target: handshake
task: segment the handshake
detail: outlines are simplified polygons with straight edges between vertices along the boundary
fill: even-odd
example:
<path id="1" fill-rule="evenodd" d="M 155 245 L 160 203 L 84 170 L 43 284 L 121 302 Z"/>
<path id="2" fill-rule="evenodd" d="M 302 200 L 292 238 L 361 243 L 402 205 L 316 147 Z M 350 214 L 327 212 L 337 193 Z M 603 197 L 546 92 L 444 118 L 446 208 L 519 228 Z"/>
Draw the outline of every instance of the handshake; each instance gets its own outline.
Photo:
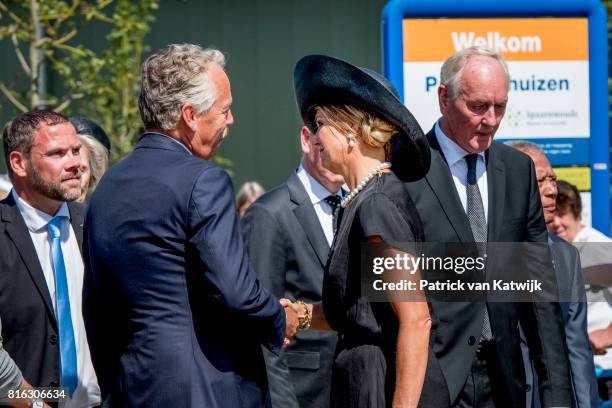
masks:
<path id="1" fill-rule="evenodd" d="M 285 347 L 291 342 L 297 331 L 301 330 L 305 330 L 309 328 L 312 320 L 313 305 L 309 305 L 301 301 L 294 302 L 283 297 L 280 302 L 284 309 L 286 314 L 286 322 L 285 337 L 283 347 Z"/>

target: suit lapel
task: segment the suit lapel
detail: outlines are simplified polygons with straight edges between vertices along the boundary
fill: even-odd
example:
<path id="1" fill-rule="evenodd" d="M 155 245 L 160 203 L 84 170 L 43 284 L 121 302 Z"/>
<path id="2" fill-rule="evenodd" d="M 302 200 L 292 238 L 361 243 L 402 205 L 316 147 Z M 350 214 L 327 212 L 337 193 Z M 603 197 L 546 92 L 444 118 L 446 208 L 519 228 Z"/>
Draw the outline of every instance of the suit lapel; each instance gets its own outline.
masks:
<path id="1" fill-rule="evenodd" d="M 432 155 L 430 170 L 426 176 L 427 181 L 443 209 L 448 220 L 455 231 L 461 242 L 473 242 L 474 240 L 470 227 L 469 222 L 462 205 L 454 183 L 452 174 L 435 136 L 435 132 L 433 128 L 427 135 L 431 147 Z"/>
<path id="2" fill-rule="evenodd" d="M 329 251 L 329 246 L 313 206 L 303 186 L 296 173 L 293 173 L 287 181 L 287 185 L 291 200 L 296 206 L 293 210 L 294 214 L 305 233 L 311 246 L 315 252 L 322 266 L 326 264 Z"/>
<path id="3" fill-rule="evenodd" d="M 70 219 L 71 225 L 76 237 L 81 255 L 82 257 L 83 232 L 85 206 L 74 203 L 68 203 L 68 206 L 70 214 Z"/>
<path id="4" fill-rule="evenodd" d="M 506 175 L 504 162 L 496 157 L 496 151 L 495 142 L 487 152 L 487 174 L 488 196 L 488 241 L 493 242 L 497 241 L 497 233 L 501 230 L 504 211 L 505 197 L 505 191 Z"/>
<path id="5" fill-rule="evenodd" d="M 6 226 L 6 233 L 13 242 L 35 285 L 39 293 L 43 299 L 49 315 L 55 316 L 48 288 L 40 263 L 39 259 L 25 223 L 10 193 L 2 207 L 2 220 Z M 53 318 L 50 323 L 57 329 L 56 319 Z"/>

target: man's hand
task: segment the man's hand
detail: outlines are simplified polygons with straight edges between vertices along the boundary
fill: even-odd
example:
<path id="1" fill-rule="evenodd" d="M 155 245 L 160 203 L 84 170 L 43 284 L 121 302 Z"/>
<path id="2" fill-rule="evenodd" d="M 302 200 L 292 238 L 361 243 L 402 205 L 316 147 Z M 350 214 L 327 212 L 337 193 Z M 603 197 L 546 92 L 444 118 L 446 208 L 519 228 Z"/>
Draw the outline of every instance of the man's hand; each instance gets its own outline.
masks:
<path id="1" fill-rule="evenodd" d="M 286 321 L 285 338 L 283 346 L 287 346 L 291 341 L 297 331 L 299 324 L 298 315 L 293 306 L 292 302 L 287 299 L 281 299 L 280 302 L 284 308 L 286 315 Z"/>
<path id="2" fill-rule="evenodd" d="M 606 349 L 612 346 L 612 323 L 607 328 L 599 329 L 589 332 L 589 338 L 594 355 L 602 355 L 606 354 Z"/>

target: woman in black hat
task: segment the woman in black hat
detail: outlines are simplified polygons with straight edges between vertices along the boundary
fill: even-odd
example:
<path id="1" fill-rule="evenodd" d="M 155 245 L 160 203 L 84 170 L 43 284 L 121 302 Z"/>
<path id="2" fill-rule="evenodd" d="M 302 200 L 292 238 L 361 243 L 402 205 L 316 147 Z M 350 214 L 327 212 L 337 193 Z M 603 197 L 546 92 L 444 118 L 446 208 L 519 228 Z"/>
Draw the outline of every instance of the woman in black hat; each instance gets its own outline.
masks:
<path id="1" fill-rule="evenodd" d="M 376 296 L 373 291 L 362 289 L 362 258 L 366 244 L 383 250 L 382 254 L 391 257 L 416 254 L 418 250 L 415 243 L 422 239 L 420 220 L 401 181 L 422 178 L 429 168 L 429 148 L 418 123 L 397 97 L 391 83 L 374 71 L 359 68 L 338 59 L 313 54 L 300 60 L 295 69 L 294 78 L 297 101 L 303 119 L 313 132 L 316 144 L 320 146 L 323 164 L 331 171 L 342 175 L 351 191 L 342 201 L 336 233 L 327 264 L 323 287 L 323 311 L 329 326 L 339 334 L 332 379 L 332 407 L 442 407 L 449 406 L 444 379 L 430 346 L 433 338 L 429 332 L 435 329 L 435 322 L 422 292 L 382 292 L 386 302 L 372 301 Z M 399 269 L 394 269 L 380 275 L 382 281 L 397 280 Z M 400 275 L 418 283 L 419 272 Z M 366 280 L 371 277 L 372 269 L 365 267 Z M 300 303 L 292 306 L 299 310 Z"/>

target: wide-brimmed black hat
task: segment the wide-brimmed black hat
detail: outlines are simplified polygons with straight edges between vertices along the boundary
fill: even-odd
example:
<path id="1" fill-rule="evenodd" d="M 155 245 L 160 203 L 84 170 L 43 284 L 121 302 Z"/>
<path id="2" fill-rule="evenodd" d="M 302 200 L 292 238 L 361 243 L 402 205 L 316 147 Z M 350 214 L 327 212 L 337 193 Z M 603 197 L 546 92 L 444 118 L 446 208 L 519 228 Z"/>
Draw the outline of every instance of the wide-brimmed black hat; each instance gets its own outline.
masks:
<path id="1" fill-rule="evenodd" d="M 103 128 L 93 121 L 85 117 L 81 116 L 72 116 L 68 118 L 72 124 L 75 128 L 77 134 L 82 134 L 89 135 L 93 137 L 98 141 L 109 151 L 111 150 L 111 143 L 109 138 Z"/>
<path id="2" fill-rule="evenodd" d="M 299 60 L 294 71 L 294 84 L 297 102 L 304 123 L 312 129 L 316 128 L 314 121 L 316 106 L 332 105 L 351 105 L 376 114 L 398 128 L 399 132 L 392 140 L 392 170 L 401 180 L 410 181 L 422 178 L 429 170 L 430 162 L 430 153 L 429 146 L 421 128 L 411 113 L 400 101 L 392 84 L 385 78 L 373 70 L 358 67 L 339 59 L 322 55 L 308 55 Z"/>

